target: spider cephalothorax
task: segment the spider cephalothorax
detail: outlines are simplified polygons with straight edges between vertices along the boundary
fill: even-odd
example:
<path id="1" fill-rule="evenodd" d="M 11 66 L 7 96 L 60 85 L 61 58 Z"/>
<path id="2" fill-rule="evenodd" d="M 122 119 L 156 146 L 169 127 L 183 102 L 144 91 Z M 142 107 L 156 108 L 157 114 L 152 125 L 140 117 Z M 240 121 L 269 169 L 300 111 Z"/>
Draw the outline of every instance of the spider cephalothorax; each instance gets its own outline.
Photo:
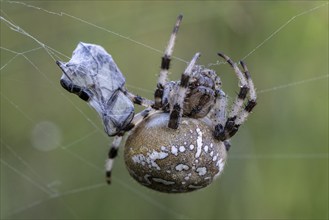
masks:
<path id="1" fill-rule="evenodd" d="M 167 81 L 168 72 L 177 32 L 182 19 L 181 14 L 177 19 L 161 64 L 161 69 L 153 101 L 140 97 L 129 92 L 125 87 L 125 79 L 110 55 L 101 46 L 90 44 L 80 43 L 73 53 L 71 60 L 67 63 L 57 62 L 63 73 L 61 84 L 66 90 L 77 95 L 92 106 L 101 116 L 106 133 L 114 138 L 106 163 L 106 174 L 108 183 L 110 183 L 114 158 L 116 157 L 123 136 L 126 132 L 130 131 L 125 147 L 124 156 L 127 167 L 132 177 L 145 186 L 163 192 L 187 192 L 202 188 L 208 185 L 222 173 L 230 145 L 228 140 L 236 133 L 256 104 L 256 92 L 246 65 L 241 61 L 242 70 L 228 57 L 221 53 L 217 54 L 231 65 L 239 81 L 240 90 L 231 108 L 227 108 L 227 96 L 221 89 L 221 81 L 215 71 L 196 64 L 201 53 L 196 53 L 188 64 L 179 81 Z M 135 115 L 133 103 L 147 108 Z"/>
<path id="2" fill-rule="evenodd" d="M 220 79 L 213 70 L 207 69 L 196 64 L 192 71 L 192 76 L 188 84 L 188 87 L 186 91 L 186 95 L 184 99 L 183 108 L 183 116 L 194 118 L 201 118 L 206 116 L 209 112 L 215 102 L 216 95 L 216 87 L 219 88 L 220 83 Z M 174 107 L 169 103 L 174 103 L 174 101 L 181 85 L 181 81 L 169 81 L 164 86 L 164 92 L 162 98 L 162 110 L 165 112 L 169 112 Z"/>
<path id="3" fill-rule="evenodd" d="M 219 78 L 213 70 L 206 69 L 200 66 L 196 66 L 192 71 L 192 75 L 194 76 L 191 80 L 188 87 L 188 91 L 185 98 L 183 108 L 183 115 L 188 117 L 197 118 L 201 118 L 206 116 L 209 112 L 215 103 L 215 100 L 218 94 L 216 92 L 216 88 L 219 89 L 220 83 Z"/>

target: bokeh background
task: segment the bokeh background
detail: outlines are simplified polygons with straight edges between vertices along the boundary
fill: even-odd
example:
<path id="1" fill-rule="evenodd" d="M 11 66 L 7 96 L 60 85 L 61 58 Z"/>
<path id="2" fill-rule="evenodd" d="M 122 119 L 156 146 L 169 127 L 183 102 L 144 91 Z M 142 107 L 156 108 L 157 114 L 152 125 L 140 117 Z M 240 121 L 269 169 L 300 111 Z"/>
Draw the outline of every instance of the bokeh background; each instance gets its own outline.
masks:
<path id="1" fill-rule="evenodd" d="M 174 219 L 178 218 L 209 219 L 328 219 L 328 3 L 324 1 L 165 1 L 61 1 L 13 2 L 1 1 L 1 52 L 1 211 L 1 219 Z M 223 175 L 208 188 L 188 194 L 164 194 L 152 191 L 136 183 L 129 175 L 124 165 L 122 150 L 115 162 L 112 186 L 105 185 L 103 167 L 111 138 L 106 136 L 96 112 L 77 97 L 64 91 L 59 84 L 61 73 L 53 59 L 68 60 L 79 41 L 102 45 L 113 57 L 126 78 L 128 90 L 152 100 L 160 65 L 160 58 L 169 38 L 175 19 L 180 12 L 184 17 L 175 48 L 170 78 L 177 81 L 194 52 L 200 51 L 202 56 L 199 62 L 215 69 L 223 81 L 223 88 L 233 100 L 238 90 L 236 78 L 228 65 L 218 65 L 217 51 L 222 51 L 236 61 L 243 59 L 247 63 L 258 91 L 259 103 L 254 112 L 233 139 L 228 161 Z M 20 31 L 12 25 L 20 26 Z M 136 107 L 137 112 L 143 108 Z"/>

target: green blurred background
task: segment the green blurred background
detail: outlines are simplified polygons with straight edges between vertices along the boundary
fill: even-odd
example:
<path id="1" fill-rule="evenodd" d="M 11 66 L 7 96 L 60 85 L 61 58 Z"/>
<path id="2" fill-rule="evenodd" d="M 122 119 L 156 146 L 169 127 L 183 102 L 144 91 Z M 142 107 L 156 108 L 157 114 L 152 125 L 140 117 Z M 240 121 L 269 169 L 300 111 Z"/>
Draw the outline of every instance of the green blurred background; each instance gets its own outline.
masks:
<path id="1" fill-rule="evenodd" d="M 53 57 L 33 39 L 10 29 L 8 22 L 1 20 L 1 213 L 2 219 L 174 219 L 178 218 L 211 219 L 328 219 L 328 3 L 317 1 L 263 1 L 180 1 L 47 1 L 27 2 L 23 4 L 1 1 L 1 16 L 20 27 L 40 42 L 57 51 Z M 216 52 L 222 51 L 236 61 L 245 58 L 258 92 L 259 102 L 252 115 L 233 139 L 228 161 L 223 175 L 208 188 L 188 194 L 171 195 L 154 192 L 136 183 L 129 175 L 124 165 L 122 150 L 115 162 L 112 186 L 105 185 L 103 167 L 111 139 L 106 136 L 96 112 L 75 96 L 64 91 L 59 84 L 61 74 L 52 57 L 67 61 L 79 41 L 102 45 L 114 58 L 126 78 L 128 90 L 152 100 L 160 64 L 160 58 L 169 38 L 175 19 L 180 12 L 184 16 L 175 49 L 170 78 L 177 80 L 187 64 L 181 60 L 189 60 L 198 50 L 203 54 L 199 62 L 205 65 L 218 62 Z M 237 80 L 228 65 L 213 65 L 223 82 L 223 88 L 233 100 L 238 90 Z M 136 107 L 138 112 L 143 108 Z"/>

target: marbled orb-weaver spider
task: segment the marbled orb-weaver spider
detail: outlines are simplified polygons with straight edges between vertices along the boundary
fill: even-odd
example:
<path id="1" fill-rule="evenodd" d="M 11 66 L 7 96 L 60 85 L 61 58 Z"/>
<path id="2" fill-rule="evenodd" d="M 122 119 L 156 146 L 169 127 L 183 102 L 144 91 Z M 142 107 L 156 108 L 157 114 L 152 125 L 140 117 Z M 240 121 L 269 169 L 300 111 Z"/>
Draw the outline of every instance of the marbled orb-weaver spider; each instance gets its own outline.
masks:
<path id="1" fill-rule="evenodd" d="M 103 122 L 106 133 L 114 138 L 105 166 L 106 170 L 107 182 L 110 183 L 113 161 L 116 156 L 123 136 L 126 132 L 130 132 L 125 145 L 124 154 L 125 162 L 132 177 L 142 184 L 155 190 L 172 193 L 179 192 L 187 192 L 202 188 L 208 185 L 222 173 L 230 145 L 229 140 L 238 130 L 239 126 L 244 123 L 247 117 L 256 104 L 256 93 L 251 77 L 245 64 L 240 61 L 243 71 L 226 55 L 219 53 L 217 54 L 232 66 L 239 81 L 240 90 L 230 110 L 227 110 L 227 96 L 221 89 L 221 82 L 215 71 L 195 64 L 201 53 L 196 53 L 188 64 L 179 81 L 167 81 L 169 67 L 176 37 L 182 19 L 182 15 L 178 17 L 163 57 L 156 90 L 152 101 L 130 93 L 125 87 L 125 79 L 110 55 L 100 46 L 91 44 L 79 43 L 69 63 L 56 62 L 62 70 L 61 85 L 68 91 L 77 95 L 92 106 L 99 114 Z M 134 116 L 134 104 L 145 106 L 147 108 Z"/>

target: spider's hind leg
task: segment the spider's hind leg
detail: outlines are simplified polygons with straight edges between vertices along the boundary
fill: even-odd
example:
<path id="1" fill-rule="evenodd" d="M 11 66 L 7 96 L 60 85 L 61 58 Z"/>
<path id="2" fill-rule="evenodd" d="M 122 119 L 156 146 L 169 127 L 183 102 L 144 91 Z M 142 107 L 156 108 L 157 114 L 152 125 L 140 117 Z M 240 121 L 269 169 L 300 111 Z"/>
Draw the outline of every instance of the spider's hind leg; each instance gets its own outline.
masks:
<path id="1" fill-rule="evenodd" d="M 115 159 L 118 153 L 118 150 L 122 141 L 122 139 L 125 133 L 129 131 L 145 118 L 151 113 L 151 108 L 146 108 L 135 116 L 130 124 L 121 132 L 115 136 L 114 137 L 111 148 L 110 148 L 108 153 L 108 157 L 105 164 L 106 176 L 106 180 L 109 185 L 111 182 L 111 177 L 113 166 L 114 159 Z"/>
<path id="2" fill-rule="evenodd" d="M 110 149 L 108 153 L 108 159 L 107 159 L 105 164 L 106 176 L 106 180 L 109 185 L 111 182 L 111 174 L 113 166 L 113 164 L 114 160 L 118 153 L 118 149 L 120 145 L 122 140 L 123 134 L 121 134 L 116 136 L 115 136 Z"/>

